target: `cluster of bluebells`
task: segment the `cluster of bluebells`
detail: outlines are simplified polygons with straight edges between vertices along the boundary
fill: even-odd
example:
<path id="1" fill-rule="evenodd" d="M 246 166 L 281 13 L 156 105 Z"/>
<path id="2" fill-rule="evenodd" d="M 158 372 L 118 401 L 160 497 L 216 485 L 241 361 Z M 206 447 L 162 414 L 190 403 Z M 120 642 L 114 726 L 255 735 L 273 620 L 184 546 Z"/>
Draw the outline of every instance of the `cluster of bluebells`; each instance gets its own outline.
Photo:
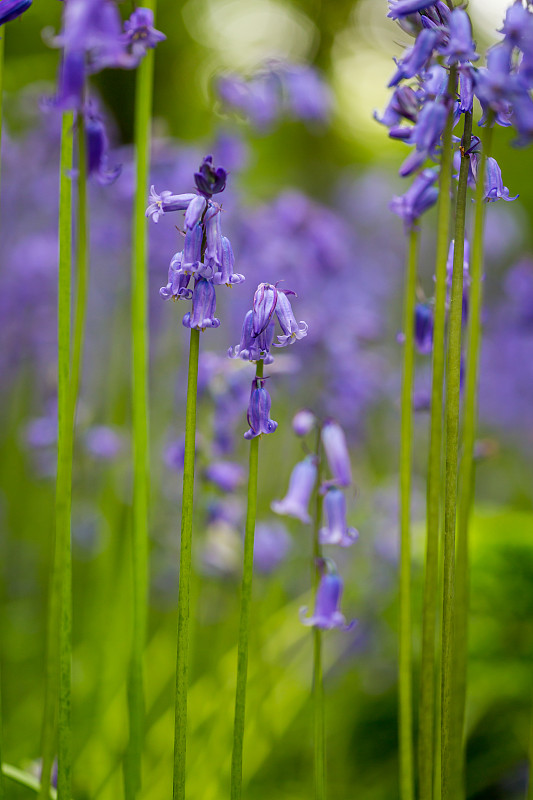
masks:
<path id="1" fill-rule="evenodd" d="M 64 0 L 61 32 L 48 40 L 50 45 L 61 49 L 61 61 L 59 71 L 57 91 L 54 97 L 43 99 L 43 108 L 64 111 L 72 110 L 84 118 L 87 147 L 87 173 L 103 185 L 113 182 L 120 172 L 120 167 L 108 171 L 107 164 L 108 143 L 102 117 L 94 101 L 89 98 L 87 92 L 87 77 L 107 68 L 133 69 L 137 67 L 148 51 L 167 37 L 153 27 L 153 11 L 145 8 L 137 8 L 123 24 L 115 0 Z"/>
<path id="2" fill-rule="evenodd" d="M 296 414 L 293 421 L 293 430 L 299 436 L 304 437 L 314 432 L 320 436 L 321 447 L 332 477 L 317 484 L 323 470 L 319 470 L 319 456 L 316 452 L 308 455 L 293 468 L 287 493 L 284 498 L 273 502 L 271 506 L 275 513 L 292 517 L 305 524 L 310 524 L 312 520 L 309 510 L 309 504 L 314 492 L 318 491 L 323 495 L 326 523 L 318 531 L 319 544 L 347 548 L 358 539 L 358 532 L 347 524 L 345 489 L 352 484 L 351 464 L 345 436 L 340 424 L 329 418 L 321 424 L 311 410 L 303 409 Z M 323 629 L 340 628 L 348 631 L 354 623 L 346 624 L 346 620 L 339 607 L 344 584 L 331 558 L 321 559 L 317 565 L 321 575 L 315 599 L 314 613 L 310 617 L 305 616 L 307 609 L 302 609 L 301 616 L 303 624 Z"/>
<path id="3" fill-rule="evenodd" d="M 318 71 L 309 65 L 281 62 L 269 62 L 247 79 L 236 74 L 230 73 L 220 76 L 217 81 L 217 93 L 224 105 L 248 119 L 259 130 L 270 128 L 283 114 L 306 122 L 323 123 L 328 122 L 332 108 L 332 96 L 329 87 Z"/>
<path id="4" fill-rule="evenodd" d="M 415 37 L 415 42 L 396 63 L 396 70 L 389 83 L 393 92 L 390 102 L 382 115 L 375 118 L 389 128 L 389 136 L 404 142 L 414 148 L 399 169 L 402 177 L 415 175 L 412 185 L 403 195 L 394 197 L 390 209 L 402 218 L 407 229 L 414 227 L 419 217 L 435 203 L 438 196 L 438 168 L 426 166 L 428 160 L 438 163 L 442 152 L 442 139 L 448 116 L 452 113 L 454 127 L 465 113 L 472 113 L 474 98 L 478 98 L 484 112 L 479 125 L 516 125 L 519 144 L 527 144 L 533 136 L 533 102 L 529 94 L 533 85 L 533 13 L 518 0 L 509 9 L 502 29 L 504 40 L 487 51 L 487 67 L 476 66 L 479 58 L 472 36 L 472 26 L 467 12 L 461 7 L 450 8 L 443 0 L 389 0 L 389 17 L 396 19 L 404 31 Z M 488 158 L 484 178 L 485 200 L 492 202 L 498 199 L 512 200 L 508 190 L 503 184 L 500 168 L 494 158 Z M 478 155 L 476 151 L 478 140 L 474 136 L 470 150 L 470 185 L 474 187 L 477 177 Z"/>
<path id="5" fill-rule="evenodd" d="M 233 272 L 235 261 L 231 244 L 228 238 L 221 234 L 221 206 L 212 199 L 214 195 L 223 192 L 226 186 L 227 172 L 223 167 L 214 167 L 212 155 L 207 155 L 194 176 L 196 192 L 176 195 L 167 190 L 158 194 L 152 185 L 146 215 L 156 223 L 162 214 L 177 211 L 185 211 L 185 225 L 183 249 L 174 254 L 170 262 L 167 284 L 159 290 L 164 299 L 192 299 L 192 309 L 183 317 L 183 326 L 202 331 L 206 329 L 219 327 L 220 322 L 216 315 L 216 286 L 223 284 L 230 286 L 242 283 L 245 276 Z M 189 287 L 193 279 L 193 289 Z"/>
<path id="6" fill-rule="evenodd" d="M 303 321 L 297 322 L 289 299 L 289 295 L 294 295 L 294 291 L 279 288 L 277 284 L 260 283 L 254 295 L 252 308 L 245 315 L 239 344 L 228 351 L 229 357 L 269 365 L 275 360 L 271 352 L 272 347 L 284 347 L 307 336 L 308 325 Z M 262 375 L 257 374 L 252 383 L 247 415 L 249 429 L 244 435 L 246 439 L 252 439 L 263 434 L 274 433 L 278 423 L 270 419 L 271 399 L 265 385 L 266 381 Z M 275 315 L 282 332 L 277 335 L 278 342 L 274 342 L 275 332 Z"/>

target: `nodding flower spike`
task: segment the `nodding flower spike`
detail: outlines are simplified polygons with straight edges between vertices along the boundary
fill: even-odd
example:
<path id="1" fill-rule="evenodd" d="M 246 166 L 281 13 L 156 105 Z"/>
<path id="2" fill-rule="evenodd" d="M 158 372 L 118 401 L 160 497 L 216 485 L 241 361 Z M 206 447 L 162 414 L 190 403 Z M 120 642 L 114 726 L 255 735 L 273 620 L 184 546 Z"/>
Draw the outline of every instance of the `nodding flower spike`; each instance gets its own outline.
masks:
<path id="1" fill-rule="evenodd" d="M 259 336 L 268 326 L 276 308 L 278 297 L 278 291 L 276 287 L 268 283 L 260 283 L 254 295 L 253 304 L 253 323 L 252 330 L 254 336 Z"/>
<path id="2" fill-rule="evenodd" d="M 265 380 L 261 378 L 255 378 L 252 383 L 252 387 L 247 415 L 247 420 L 250 427 L 248 431 L 244 434 L 244 438 L 249 440 L 263 434 L 269 434 L 274 432 L 278 428 L 278 423 L 270 419 L 271 399 L 269 394 L 265 387 Z"/>
<path id="3" fill-rule="evenodd" d="M 433 309 L 427 304 L 418 303 L 415 308 L 414 335 L 415 345 L 419 353 L 426 355 L 432 353 L 433 343 Z"/>
<path id="4" fill-rule="evenodd" d="M 184 315 L 183 322 L 184 327 L 201 330 L 208 328 L 216 328 L 220 326 L 220 321 L 214 315 L 216 308 L 216 299 L 215 288 L 211 282 L 203 278 L 196 279 L 196 281 L 192 296 L 192 311 Z"/>
<path id="5" fill-rule="evenodd" d="M 306 524 L 311 523 L 311 518 L 308 512 L 308 505 L 317 480 L 317 458 L 313 455 L 309 455 L 302 461 L 296 464 L 290 476 L 287 494 L 282 500 L 271 502 L 271 508 L 276 514 L 291 516 Z"/>
<path id="6" fill-rule="evenodd" d="M 341 427 L 335 420 L 327 420 L 323 426 L 321 436 L 322 443 L 326 457 L 332 476 L 331 482 L 339 486 L 348 487 L 352 481 L 350 459 L 345 436 Z"/>
<path id="7" fill-rule="evenodd" d="M 292 426 L 294 433 L 298 436 L 302 437 L 307 435 L 316 427 L 317 419 L 314 413 L 308 409 L 302 409 L 296 413 L 292 421 Z"/>
<path id="8" fill-rule="evenodd" d="M 337 572 L 324 571 L 320 579 L 316 595 L 314 612 L 311 617 L 305 617 L 308 608 L 301 608 L 300 613 L 300 619 L 303 624 L 325 630 L 330 630 L 334 628 L 338 628 L 344 631 L 350 631 L 356 623 L 354 619 L 347 625 L 346 619 L 340 610 L 340 605 L 343 589 L 343 580 Z"/>
<path id="9" fill-rule="evenodd" d="M 189 229 L 193 229 L 200 221 L 207 205 L 207 201 L 203 195 L 195 195 L 187 207 L 185 215 L 185 226 Z"/>
<path id="10" fill-rule="evenodd" d="M 300 340 L 307 335 L 308 325 L 303 321 L 297 322 L 294 316 L 291 305 L 286 292 L 278 290 L 277 297 L 277 302 L 275 308 L 276 314 L 284 335 L 278 335 L 278 343 L 274 346 L 283 347 L 289 344 L 293 344 L 296 340 Z"/>
<path id="11" fill-rule="evenodd" d="M 12 20 L 23 14 L 32 4 L 32 0 L 3 0 L 0 4 L 0 25 Z"/>
<path id="12" fill-rule="evenodd" d="M 343 492 L 336 487 L 332 487 L 327 490 L 324 500 L 325 511 L 327 519 L 327 526 L 321 528 L 319 532 L 319 538 L 320 544 L 327 545 L 337 545 L 343 547 L 347 547 L 354 543 L 358 537 L 358 533 L 356 529 L 347 526 L 346 517 L 346 500 Z"/>
<path id="13" fill-rule="evenodd" d="M 194 194 L 188 194 L 174 195 L 169 190 L 165 190 L 159 194 L 155 191 L 155 187 L 152 185 L 150 191 L 149 200 L 149 204 L 146 210 L 146 216 L 150 217 L 153 222 L 157 223 L 159 218 L 163 213 L 186 210 L 193 199 L 198 196 Z"/>
<path id="14" fill-rule="evenodd" d="M 253 312 L 250 310 L 245 316 L 243 324 L 240 343 L 235 347 L 229 349 L 228 356 L 232 358 L 240 358 L 244 360 L 254 361 L 263 360 L 266 365 L 270 364 L 274 360 L 269 351 L 274 337 L 274 322 L 271 322 L 263 332 L 257 338 L 253 334 Z"/>
<path id="15" fill-rule="evenodd" d="M 214 275 L 213 282 L 215 285 L 226 284 L 227 286 L 236 285 L 242 283 L 245 279 L 244 275 L 238 273 L 234 273 L 233 269 L 235 261 L 233 252 L 230 241 L 227 237 L 222 236 L 221 241 L 222 261 L 220 271 Z"/>
<path id="16" fill-rule="evenodd" d="M 211 198 L 213 194 L 220 193 L 225 189 L 227 176 L 226 170 L 222 167 L 213 167 L 213 157 L 209 155 L 204 158 L 198 172 L 194 174 L 196 186 L 199 192 L 207 198 Z"/>

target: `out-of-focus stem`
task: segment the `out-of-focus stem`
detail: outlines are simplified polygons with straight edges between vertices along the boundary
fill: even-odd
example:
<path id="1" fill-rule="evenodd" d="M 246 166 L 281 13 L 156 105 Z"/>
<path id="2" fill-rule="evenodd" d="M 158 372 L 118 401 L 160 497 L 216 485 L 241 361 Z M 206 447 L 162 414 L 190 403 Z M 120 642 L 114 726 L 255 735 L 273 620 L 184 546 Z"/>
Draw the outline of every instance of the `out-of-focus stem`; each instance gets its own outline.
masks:
<path id="1" fill-rule="evenodd" d="M 143 745 L 144 711 L 143 680 L 143 657 L 146 635 L 148 591 L 148 519 L 149 473 L 148 324 L 147 295 L 147 236 L 145 210 L 149 179 L 150 143 L 150 130 L 152 106 L 154 51 L 150 48 L 138 68 L 136 79 L 135 104 L 135 132 L 136 188 L 134 202 L 132 257 L 132 301 L 131 322 L 132 344 L 132 381 L 133 483 L 132 552 L 133 560 L 133 634 L 128 693 L 130 735 L 125 774 L 125 800 L 135 800 L 141 787 L 141 760 Z M 144 6 L 155 11 L 155 0 L 149 0 Z"/>
<path id="2" fill-rule="evenodd" d="M 453 274 L 449 320 L 445 406 L 446 432 L 446 456 L 443 573 L 442 665 L 441 695 L 442 699 L 441 742 L 442 763 L 441 772 L 442 800 L 456 800 L 456 789 L 458 784 L 456 731 L 453 722 L 453 694 L 455 587 L 455 534 L 457 503 L 457 487 L 459 443 L 461 348 L 461 338 L 463 291 L 463 273 L 467 186 L 470 159 L 468 153 L 471 141 L 472 115 L 468 112 L 465 117 L 455 215 L 455 224 Z"/>
<path id="3" fill-rule="evenodd" d="M 250 440 L 247 511 L 245 528 L 244 557 L 241 593 L 241 605 L 237 665 L 237 675 L 233 743 L 231 770 L 231 800 L 240 800 L 242 793 L 242 774 L 247 674 L 253 573 L 254 541 L 257 507 L 259 435 Z M 256 367 L 256 378 L 263 378 L 263 360 L 258 360 Z"/>
<path id="4" fill-rule="evenodd" d="M 322 631 L 317 627 L 313 627 L 313 679 L 314 735 L 315 800 L 326 800 L 326 752 L 325 729 L 325 701 L 322 658 Z M 315 596 L 318 589 L 320 575 L 318 565 L 322 555 L 322 549 L 319 538 L 319 533 L 322 521 L 323 501 L 323 496 L 320 490 L 322 481 L 321 432 L 320 426 L 317 433 L 316 455 L 317 459 L 317 476 L 315 494 L 315 504 L 313 538 L 313 588 Z"/>
<path id="5" fill-rule="evenodd" d="M 482 280 L 483 266 L 483 236 L 486 202 L 484 198 L 484 179 L 487 159 L 490 154 L 492 139 L 492 120 L 488 119 L 488 127 L 483 129 L 482 140 L 483 145 L 478 164 L 475 198 L 475 211 L 470 263 L 470 287 L 468 305 L 467 348 L 465 356 L 465 375 L 463 441 L 460 475 L 460 486 L 456 549 L 456 604 L 455 627 L 455 675 L 456 695 L 454 704 L 456 731 L 459 749 L 457 769 L 463 774 L 463 734 L 466 698 L 468 628 L 469 582 L 468 528 L 474 494 L 475 476 L 474 450 L 476 431 L 477 399 L 477 384 L 481 337 Z"/>
<path id="6" fill-rule="evenodd" d="M 414 800 L 412 681 L 411 577 L 411 501 L 413 418 L 414 346 L 414 322 L 416 291 L 416 273 L 418 254 L 418 231 L 413 228 L 409 234 L 409 240 L 404 299 L 403 328 L 404 334 L 403 373 L 401 403 L 400 493 L 400 575 L 399 598 L 399 735 L 400 757 L 400 800 Z"/>
<path id="7" fill-rule="evenodd" d="M 440 512 L 442 448 L 443 396 L 445 358 L 445 336 L 447 263 L 450 223 L 452 167 L 452 133 L 454 118 L 453 107 L 449 112 L 443 136 L 439 190 L 435 275 L 436 281 L 434 317 L 430 436 L 427 488 L 427 531 L 422 630 L 419 721 L 418 767 L 420 800 L 432 800 L 435 768 L 435 691 L 436 623 L 438 607 L 439 520 Z M 454 96 L 456 82 L 456 72 L 453 67 L 450 74 L 449 95 Z"/>

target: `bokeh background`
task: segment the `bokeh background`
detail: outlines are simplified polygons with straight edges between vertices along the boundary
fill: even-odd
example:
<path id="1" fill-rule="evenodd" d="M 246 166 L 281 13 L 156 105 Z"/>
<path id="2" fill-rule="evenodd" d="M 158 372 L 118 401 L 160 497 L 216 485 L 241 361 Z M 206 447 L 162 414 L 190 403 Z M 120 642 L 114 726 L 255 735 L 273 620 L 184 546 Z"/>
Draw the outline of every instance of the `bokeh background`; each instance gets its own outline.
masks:
<path id="1" fill-rule="evenodd" d="M 309 337 L 280 353 L 268 374 L 278 432 L 261 441 L 260 506 L 245 761 L 246 797 L 300 800 L 312 793 L 311 641 L 297 611 L 310 602 L 311 532 L 299 522 L 274 517 L 269 503 L 284 495 L 292 466 L 306 451 L 290 430 L 291 416 L 304 405 L 341 420 L 349 437 L 356 485 L 349 493 L 349 520 L 360 530 L 359 542 L 336 558 L 345 580 L 344 612 L 359 623 L 351 633 L 332 632 L 325 637 L 329 798 L 397 799 L 397 476 L 399 421 L 401 295 L 405 244 L 401 224 L 387 208 L 391 196 L 406 189 L 396 174 L 405 151 L 372 118 L 387 102 L 386 84 L 407 37 L 386 17 L 386 0 L 281 2 L 277 0 L 160 0 L 156 26 L 168 36 L 156 51 L 152 180 L 158 190 L 190 191 L 193 171 L 208 151 L 231 170 L 224 202 L 224 223 L 246 283 L 219 293 L 220 329 L 202 333 L 193 617 L 188 785 L 191 799 L 213 800 L 228 792 L 243 520 L 246 408 L 252 367 L 227 359 L 258 282 L 282 280 L 297 293 L 295 315 L 309 323 Z M 40 110 L 40 97 L 52 93 L 59 55 L 44 42 L 59 26 L 61 4 L 40 0 L 7 30 L 0 214 L 1 403 L 0 408 L 0 619 L 5 761 L 37 772 L 43 695 L 46 606 L 52 554 L 55 455 L 56 313 L 59 118 Z M 495 152 L 515 202 L 492 204 L 488 211 L 477 502 L 473 522 L 467 766 L 467 797 L 482 800 L 524 798 L 531 722 L 533 658 L 533 506 L 532 502 L 533 366 L 532 154 L 512 147 L 512 133 L 498 129 Z M 130 259 L 134 73 L 115 70 L 102 73 L 91 82 L 105 112 L 112 146 L 109 164 L 123 163 L 122 177 L 111 187 L 91 186 L 91 268 L 89 313 L 75 455 L 73 515 L 74 595 L 73 719 L 75 740 L 74 797 L 78 800 L 120 800 L 127 739 L 126 680 L 131 638 Z M 157 290 L 166 283 L 169 259 L 180 246 L 181 215 L 169 215 L 150 227 L 151 566 L 150 627 L 146 656 L 147 724 L 143 799 L 165 800 L 171 787 L 180 492 L 187 335 L 181 324 L 185 304 L 162 301 Z M 216 78 L 231 71 L 250 77 L 270 59 L 314 65 L 331 91 L 331 111 L 321 120 L 304 121 L 290 110 L 262 129 L 226 109 L 216 94 Z M 429 360 L 417 359 L 414 519 L 415 657 L 419 651 Z M 471 0 L 469 5 L 480 49 L 494 41 L 507 4 L 504 0 Z M 433 296 L 433 215 L 423 229 L 419 297 Z M 209 479 L 210 467 L 224 459 L 237 465 L 231 492 Z M 23 800 L 32 793 L 10 783 L 10 800 Z"/>

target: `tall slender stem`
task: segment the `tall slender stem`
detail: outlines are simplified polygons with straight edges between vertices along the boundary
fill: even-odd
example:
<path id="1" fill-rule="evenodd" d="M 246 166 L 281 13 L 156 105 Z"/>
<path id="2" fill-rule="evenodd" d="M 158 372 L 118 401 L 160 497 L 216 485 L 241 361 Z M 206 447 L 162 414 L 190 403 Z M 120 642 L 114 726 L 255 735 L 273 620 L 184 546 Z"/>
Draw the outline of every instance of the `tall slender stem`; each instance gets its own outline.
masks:
<path id="1" fill-rule="evenodd" d="M 174 769 L 173 782 L 173 800 L 184 800 L 185 792 L 188 668 L 189 630 L 189 607 L 193 514 L 197 389 L 200 330 L 191 329 L 187 395 L 184 466 L 183 481 L 179 585 L 175 711 Z"/>
<path id="2" fill-rule="evenodd" d="M 254 540 L 257 506 L 259 436 L 255 436 L 250 442 L 248 492 L 244 548 L 244 559 L 241 592 L 241 606 L 238 647 L 233 747 L 231 769 L 231 800 L 240 800 L 242 793 L 242 772 L 247 673 L 253 572 Z M 256 378 L 262 378 L 264 361 L 258 360 L 256 367 Z"/>
<path id="3" fill-rule="evenodd" d="M 322 652 L 322 631 L 317 627 L 313 627 L 313 689 L 314 711 L 314 758 L 315 780 L 315 800 L 325 800 L 326 794 L 326 754 L 325 731 L 325 701 L 323 677 Z M 320 426 L 317 433 L 316 455 L 317 459 L 317 476 L 315 494 L 315 505 L 313 539 L 313 588 L 315 596 L 318 588 L 320 576 L 317 562 L 322 556 L 322 548 L 320 543 L 319 534 L 322 519 L 323 503 L 323 496 L 320 490 L 322 481 L 321 434 Z"/>
<path id="4" fill-rule="evenodd" d="M 469 157 L 467 153 L 471 140 L 472 116 L 469 112 L 465 117 L 455 215 L 455 236 L 451 301 L 449 316 L 448 346 L 446 370 L 446 456 L 443 573 L 442 665 L 441 693 L 442 699 L 441 741 L 442 763 L 442 800 L 457 800 L 455 792 L 458 776 L 455 769 L 457 744 L 453 722 L 452 696 L 453 692 L 453 666 L 455 595 L 455 538 L 459 441 L 461 349 L 461 338 L 463 291 L 463 273 L 467 186 L 469 166 Z"/>
<path id="5" fill-rule="evenodd" d="M 400 754 L 400 795 L 402 800 L 414 800 L 413 751 L 412 674 L 411 586 L 411 539 L 410 530 L 412 463 L 414 355 L 414 324 L 417 262 L 418 254 L 418 230 L 412 229 L 409 235 L 409 248 L 405 283 L 403 329 L 405 338 L 404 345 L 403 372 L 401 406 L 400 498 L 400 585 L 399 656 L 399 732 Z"/>
<path id="6" fill-rule="evenodd" d="M 435 689 L 436 621 L 438 610 L 439 529 L 441 482 L 443 394 L 445 355 L 445 337 L 447 258 L 449 241 L 452 169 L 452 134 L 454 117 L 452 108 L 448 116 L 443 138 L 439 191 L 435 273 L 436 283 L 434 319 L 431 404 L 430 439 L 428 462 L 427 503 L 427 533 L 423 609 L 420 689 L 418 767 L 420 800 L 432 800 L 435 768 Z M 456 81 L 455 68 L 451 70 L 449 92 L 453 97 Z"/>
<path id="7" fill-rule="evenodd" d="M 0 34 L 0 118 L 0 153 L 1 151 L 2 115 L 3 87 L 4 55 L 5 31 L 7 26 L 4 26 Z M 0 800 L 4 800 L 5 795 L 4 784 L 4 778 L 1 767 L 2 763 L 2 754 L 3 750 L 2 746 L 3 736 L 2 732 L 3 726 L 2 692 L 1 681 L 1 676 L 2 672 L 0 663 Z M 0 660 L 1 662 L 1 652 L 0 654 Z"/>
<path id="8" fill-rule="evenodd" d="M 58 728 L 58 800 L 71 800 L 71 638 L 72 616 L 71 553 L 71 514 L 73 431 L 71 372 L 71 295 L 72 273 L 72 183 L 68 173 L 72 168 L 74 122 L 72 113 L 64 113 L 62 122 L 59 221 L 58 325 L 58 449 L 55 516 L 56 522 L 54 568 L 57 572 L 57 584 L 51 588 L 53 592 L 58 591 L 59 625 L 59 695 Z M 43 785 L 49 780 L 49 775 L 44 773 L 43 762 Z"/>
<path id="9" fill-rule="evenodd" d="M 76 293 L 72 353 L 71 376 L 71 414 L 75 422 L 76 407 L 82 370 L 83 356 L 83 347 L 87 307 L 89 274 L 88 227 L 87 176 L 87 161 L 85 129 L 83 115 L 78 114 L 77 122 L 78 144 L 77 208 L 76 243 Z"/>
<path id="10" fill-rule="evenodd" d="M 132 301 L 131 324 L 132 346 L 132 391 L 133 475 L 132 561 L 133 565 L 133 632 L 128 694 L 130 737 L 125 769 L 125 800 L 132 800 L 137 796 L 141 786 L 141 763 L 144 721 L 143 658 L 146 636 L 148 591 L 148 513 L 149 491 L 149 418 L 148 375 L 147 252 L 147 236 L 145 210 L 149 179 L 150 147 L 150 129 L 152 106 L 154 51 L 150 49 L 137 69 L 135 100 L 135 125 L 134 134 L 136 169 L 132 251 Z M 155 0 L 149 0 L 143 5 L 155 11 Z"/>
<path id="11" fill-rule="evenodd" d="M 465 374 L 463 444 L 460 475 L 460 486 L 456 550 L 456 603 L 455 626 L 455 663 L 456 699 L 454 705 L 456 712 L 456 735 L 460 745 L 458 769 L 463 772 L 462 746 L 466 695 L 469 586 L 468 529 L 474 493 L 475 477 L 474 450 L 476 431 L 477 401 L 477 384 L 481 337 L 482 280 L 483 264 L 483 238 L 486 202 L 484 198 L 484 179 L 487 159 L 490 154 L 493 128 L 489 119 L 489 125 L 484 129 L 482 137 L 483 146 L 478 165 L 475 199 L 475 211 L 470 266 L 469 311 L 467 333 L 467 348 L 465 360 Z"/>

